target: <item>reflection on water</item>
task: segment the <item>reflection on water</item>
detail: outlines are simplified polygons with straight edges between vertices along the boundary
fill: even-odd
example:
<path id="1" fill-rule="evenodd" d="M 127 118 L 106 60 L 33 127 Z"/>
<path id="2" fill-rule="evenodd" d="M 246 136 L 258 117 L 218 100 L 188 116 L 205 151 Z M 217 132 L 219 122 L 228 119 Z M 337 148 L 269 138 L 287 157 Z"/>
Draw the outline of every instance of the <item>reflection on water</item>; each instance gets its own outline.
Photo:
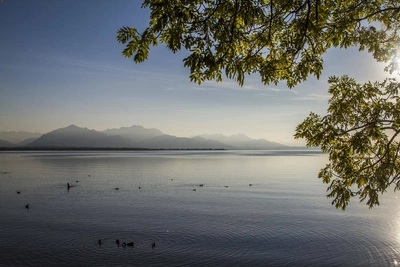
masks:
<path id="1" fill-rule="evenodd" d="M 396 266 L 399 259 L 399 238 L 400 220 L 399 199 L 390 191 L 382 197 L 381 206 L 371 210 L 365 205 L 352 201 L 347 211 L 336 210 L 325 196 L 326 186 L 316 177 L 319 169 L 327 162 L 327 156 L 311 151 L 154 151 L 146 152 L 59 152 L 0 153 L 0 265 L 10 266 L 21 265 L 87 265 L 108 266 L 147 265 L 282 266 Z M 123 242 L 135 242 L 134 247 L 116 245 L 116 238 Z M 73 186 L 68 191 L 67 182 Z"/>

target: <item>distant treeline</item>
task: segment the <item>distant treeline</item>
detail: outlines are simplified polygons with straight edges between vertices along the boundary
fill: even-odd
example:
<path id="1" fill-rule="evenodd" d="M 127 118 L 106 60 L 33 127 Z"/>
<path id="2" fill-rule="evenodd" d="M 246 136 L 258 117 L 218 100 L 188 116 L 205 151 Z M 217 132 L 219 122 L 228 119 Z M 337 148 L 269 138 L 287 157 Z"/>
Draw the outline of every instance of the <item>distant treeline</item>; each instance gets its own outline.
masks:
<path id="1" fill-rule="evenodd" d="M 196 150 L 202 151 L 219 150 L 226 150 L 222 148 L 216 149 L 209 148 L 201 149 L 195 148 L 181 149 L 177 148 L 173 149 L 164 149 L 136 148 L 131 148 L 127 147 L 122 148 L 102 147 L 0 147 L 0 151 L 159 151 L 182 150 L 189 150 L 187 151 Z"/>

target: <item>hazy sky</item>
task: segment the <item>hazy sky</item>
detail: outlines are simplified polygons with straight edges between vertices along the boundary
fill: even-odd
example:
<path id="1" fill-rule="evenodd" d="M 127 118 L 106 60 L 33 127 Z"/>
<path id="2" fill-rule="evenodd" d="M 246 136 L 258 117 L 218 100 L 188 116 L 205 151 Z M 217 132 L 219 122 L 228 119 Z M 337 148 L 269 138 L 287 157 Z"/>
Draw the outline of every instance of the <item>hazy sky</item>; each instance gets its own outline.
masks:
<path id="1" fill-rule="evenodd" d="M 343 50 L 330 50 L 324 57 L 324 71 L 319 81 L 312 77 L 290 90 L 283 83 L 278 86 L 263 85 L 257 75 L 247 78 L 242 88 L 233 81 L 225 79 L 221 84 L 212 81 L 199 85 L 189 82 L 189 70 L 183 67 L 182 60 L 188 52 L 174 54 L 162 46 L 152 49 L 149 60 L 139 65 L 121 55 L 124 46 L 116 41 L 117 30 L 123 26 L 131 26 L 142 30 L 147 26 L 149 10 L 139 8 L 142 1 L 122 0 L 55 0 L 5 0 L 0 7 L 0 131 L 27 131 L 44 133 L 73 124 L 91 129 L 100 130 L 136 125 L 141 125 L 147 128 L 157 128 L 165 133 L 180 136 L 219 133 L 227 135 L 242 133 L 252 138 L 261 138 L 289 145 L 302 145 L 303 141 L 293 141 L 294 128 L 312 111 L 325 115 L 328 97 L 326 79 L 332 75 L 348 74 L 361 82 L 372 80 L 382 80 L 388 75 L 382 71 L 384 64 L 377 64 L 370 54 L 353 49 Z"/>

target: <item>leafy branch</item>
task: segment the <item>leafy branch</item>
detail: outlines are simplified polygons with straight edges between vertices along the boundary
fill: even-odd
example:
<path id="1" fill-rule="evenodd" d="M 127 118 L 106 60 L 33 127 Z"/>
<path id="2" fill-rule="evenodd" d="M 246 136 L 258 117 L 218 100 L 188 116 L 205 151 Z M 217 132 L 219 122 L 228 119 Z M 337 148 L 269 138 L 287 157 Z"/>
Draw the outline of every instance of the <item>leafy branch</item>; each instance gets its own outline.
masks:
<path id="1" fill-rule="evenodd" d="M 359 84 L 353 79 L 346 76 L 340 77 L 331 77 L 328 82 L 330 83 L 329 93 L 333 95 L 329 103 L 328 114 L 322 118 L 312 112 L 296 129 L 295 138 L 303 138 L 307 140 L 307 146 L 314 147 L 320 146 L 322 151 L 329 154 L 329 164 L 319 172 L 319 177 L 325 183 L 329 184 L 327 196 L 333 198 L 332 204 L 345 210 L 351 198 L 358 195 L 361 201 L 366 200 L 370 208 L 379 204 L 379 194 L 385 192 L 390 185 L 395 184 L 394 190 L 400 189 L 400 183 L 399 179 L 400 171 L 399 149 L 400 145 L 398 138 L 400 131 L 400 125 L 398 89 L 400 84 L 393 79 L 388 79 L 381 83 L 373 83 L 369 82 L 363 85 Z M 352 108 L 357 108 L 360 112 L 353 112 Z"/>

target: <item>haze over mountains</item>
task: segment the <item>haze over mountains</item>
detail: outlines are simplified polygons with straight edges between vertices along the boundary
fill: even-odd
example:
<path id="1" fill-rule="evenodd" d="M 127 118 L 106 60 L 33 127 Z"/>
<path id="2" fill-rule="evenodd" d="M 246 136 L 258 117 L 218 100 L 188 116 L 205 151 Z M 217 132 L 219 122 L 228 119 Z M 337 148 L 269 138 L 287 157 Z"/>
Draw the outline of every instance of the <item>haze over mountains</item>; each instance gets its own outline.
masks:
<path id="1" fill-rule="evenodd" d="M 269 141 L 264 139 L 252 139 L 243 134 L 239 134 L 230 136 L 229 137 L 221 134 L 216 134 L 208 135 L 210 134 L 208 134 L 201 135 L 203 138 L 208 139 L 215 140 L 225 144 L 244 149 L 254 150 L 261 149 L 279 149 L 286 146 L 283 145 L 278 143 Z"/>
<path id="2" fill-rule="evenodd" d="M 230 136 L 225 136 L 221 134 L 206 134 L 193 137 L 178 137 L 165 134 L 157 129 L 147 129 L 138 125 L 134 125 L 130 127 L 122 127 L 118 129 L 108 129 L 104 131 L 98 131 L 80 127 L 73 125 L 68 126 L 68 127 L 57 129 L 45 134 L 22 132 L 0 132 L 0 147 L 15 147 L 38 148 L 132 148 L 155 149 L 256 149 L 284 149 L 290 147 L 263 139 L 254 140 L 242 134 Z"/>
<path id="3" fill-rule="evenodd" d="M 38 138 L 43 134 L 36 132 L 34 133 L 22 131 L 14 132 L 16 131 L 11 131 L 9 132 L 0 132 L 0 139 L 15 144 L 19 144 L 23 142 L 28 139 L 34 138 L 32 141 L 37 138 Z"/>

